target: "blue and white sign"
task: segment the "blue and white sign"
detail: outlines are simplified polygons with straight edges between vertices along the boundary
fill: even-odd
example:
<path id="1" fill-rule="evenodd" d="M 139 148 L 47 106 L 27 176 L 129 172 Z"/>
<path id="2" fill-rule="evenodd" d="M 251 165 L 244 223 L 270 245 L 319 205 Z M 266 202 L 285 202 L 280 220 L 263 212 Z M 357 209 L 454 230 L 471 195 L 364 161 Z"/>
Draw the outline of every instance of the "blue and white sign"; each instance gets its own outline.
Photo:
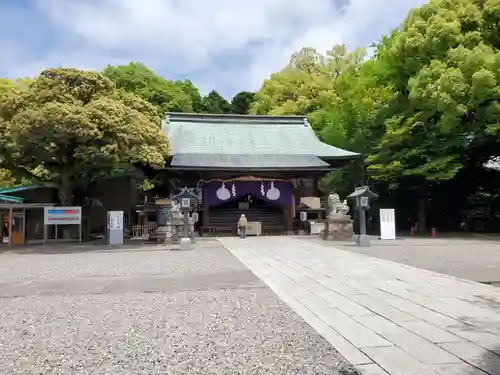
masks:
<path id="1" fill-rule="evenodd" d="M 47 225 L 81 225 L 81 221 L 82 215 L 81 207 L 45 207 L 44 224 Z"/>

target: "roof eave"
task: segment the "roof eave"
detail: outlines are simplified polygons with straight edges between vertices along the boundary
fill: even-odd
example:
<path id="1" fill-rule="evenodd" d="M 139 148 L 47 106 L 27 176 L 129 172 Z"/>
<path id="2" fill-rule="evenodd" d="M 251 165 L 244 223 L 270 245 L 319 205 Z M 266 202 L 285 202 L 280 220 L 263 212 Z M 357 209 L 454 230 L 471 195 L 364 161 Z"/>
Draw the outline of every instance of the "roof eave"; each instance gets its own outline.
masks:
<path id="1" fill-rule="evenodd" d="M 362 154 L 353 154 L 349 155 L 341 155 L 331 156 L 327 156 L 315 155 L 318 157 L 322 159 L 323 160 L 338 160 L 343 159 L 354 160 L 360 158 L 362 158 Z"/>
<path id="2" fill-rule="evenodd" d="M 283 168 L 277 167 L 263 168 L 259 167 L 249 168 L 233 168 L 229 167 L 209 166 L 202 166 L 198 167 L 194 166 L 187 167 L 173 166 L 169 166 L 164 169 L 176 171 L 199 171 L 214 170 L 228 172 L 239 172 L 243 171 L 248 172 L 273 172 L 280 171 L 278 172 L 289 171 L 322 171 L 326 172 L 334 170 L 336 168 L 328 167 L 289 167 Z"/>

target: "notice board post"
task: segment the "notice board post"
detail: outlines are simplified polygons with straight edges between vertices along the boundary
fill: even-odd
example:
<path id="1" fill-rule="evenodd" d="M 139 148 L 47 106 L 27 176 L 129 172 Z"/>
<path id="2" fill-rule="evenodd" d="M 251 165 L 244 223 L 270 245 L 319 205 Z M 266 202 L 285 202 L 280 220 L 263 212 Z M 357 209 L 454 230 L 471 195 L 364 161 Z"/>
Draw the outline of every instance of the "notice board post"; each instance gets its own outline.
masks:
<path id="1" fill-rule="evenodd" d="M 123 211 L 108 211 L 107 216 L 107 241 L 106 241 L 108 245 L 123 245 L 123 240 L 124 226 L 123 219 L 124 215 Z"/>
<path id="2" fill-rule="evenodd" d="M 396 238 L 395 209 L 380 209 L 380 224 L 381 240 L 395 240 Z"/>
<path id="3" fill-rule="evenodd" d="M 47 226 L 51 225 L 55 225 L 55 239 L 58 240 L 58 225 L 79 225 L 79 242 L 82 243 L 82 208 L 78 206 L 74 206 L 72 207 L 45 207 L 44 218 L 44 223 L 45 227 L 44 234 L 44 243 L 47 239 Z"/>

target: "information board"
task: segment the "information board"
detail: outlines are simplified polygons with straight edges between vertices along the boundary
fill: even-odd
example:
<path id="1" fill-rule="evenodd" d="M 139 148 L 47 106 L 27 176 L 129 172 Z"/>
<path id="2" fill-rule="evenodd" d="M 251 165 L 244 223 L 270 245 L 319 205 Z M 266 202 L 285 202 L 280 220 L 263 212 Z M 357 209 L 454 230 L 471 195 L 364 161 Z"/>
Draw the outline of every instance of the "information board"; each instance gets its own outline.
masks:
<path id="1" fill-rule="evenodd" d="M 81 207 L 45 207 L 44 218 L 44 225 L 81 225 L 81 221 L 82 215 Z"/>
<path id="2" fill-rule="evenodd" d="M 396 238 L 395 214 L 395 209 L 380 209 L 380 222 L 381 240 L 395 240 Z"/>
<path id="3" fill-rule="evenodd" d="M 123 230 L 123 211 L 109 211 L 108 214 L 108 221 L 109 229 L 112 230 Z"/>
<path id="4" fill-rule="evenodd" d="M 124 229 L 124 215 L 123 211 L 108 211 L 107 216 L 108 221 L 107 226 L 108 224 L 107 239 L 107 244 L 112 245 L 123 245 Z"/>

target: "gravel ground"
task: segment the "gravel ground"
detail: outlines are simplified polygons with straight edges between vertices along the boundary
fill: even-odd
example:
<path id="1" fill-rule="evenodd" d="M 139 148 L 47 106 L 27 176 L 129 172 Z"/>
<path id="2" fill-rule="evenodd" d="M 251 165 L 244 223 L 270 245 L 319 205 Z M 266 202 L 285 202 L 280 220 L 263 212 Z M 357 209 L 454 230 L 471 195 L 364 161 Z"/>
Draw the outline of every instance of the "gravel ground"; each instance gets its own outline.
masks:
<path id="1" fill-rule="evenodd" d="M 65 374 L 111 374 L 115 375 L 148 374 L 316 374 L 358 374 L 329 344 L 227 251 L 214 241 L 197 244 L 196 250 L 190 252 L 136 251 L 61 255 L 0 255 L 2 280 L 0 307 L 0 374 Z"/>
<path id="2" fill-rule="evenodd" d="M 470 239 L 412 238 L 398 239 L 393 241 L 373 239 L 369 248 L 359 248 L 355 244 L 347 242 L 325 242 L 315 237 L 301 237 L 301 239 L 322 243 L 326 246 L 333 246 L 340 249 L 364 254 L 445 274 L 480 282 L 487 282 L 500 283 L 500 241 Z"/>
<path id="3" fill-rule="evenodd" d="M 85 251 L 69 254 L 7 254 L 1 255 L 0 268 L 0 282 L 5 281 L 64 279 L 84 277 L 130 277 L 160 275 L 171 275 L 182 276 L 190 274 L 215 274 L 231 270 L 240 270 L 242 265 L 234 261 L 232 255 L 228 252 L 219 250 L 220 245 L 216 241 L 204 240 L 196 242 L 196 248 L 200 250 L 195 252 L 165 251 L 160 247 L 156 246 L 123 249 L 110 251 Z"/>

